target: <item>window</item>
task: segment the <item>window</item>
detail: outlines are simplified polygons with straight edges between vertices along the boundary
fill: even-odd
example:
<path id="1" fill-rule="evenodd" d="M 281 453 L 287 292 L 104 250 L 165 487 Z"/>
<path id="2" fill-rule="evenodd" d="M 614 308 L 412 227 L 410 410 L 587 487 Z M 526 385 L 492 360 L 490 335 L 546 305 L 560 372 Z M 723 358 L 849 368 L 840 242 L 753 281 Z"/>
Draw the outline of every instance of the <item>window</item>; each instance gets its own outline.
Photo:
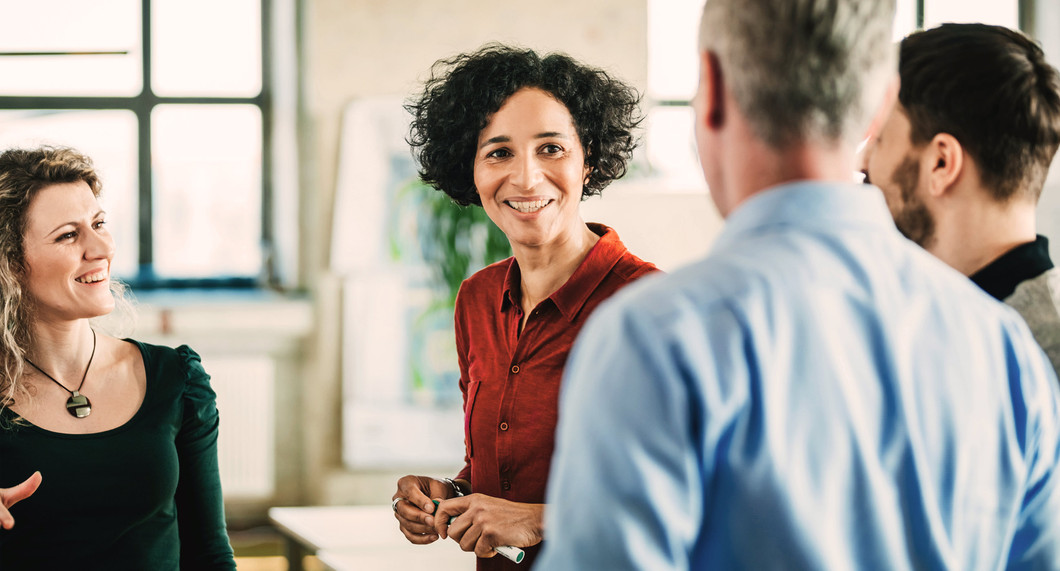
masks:
<path id="1" fill-rule="evenodd" d="M 113 272 L 136 287 L 251 286 L 272 279 L 264 255 L 273 251 L 270 173 L 272 118 L 268 60 L 270 0 L 112 0 L 100 3 L 71 0 L 39 0 L 8 5 L 0 22 L 0 148 L 54 144 L 76 147 L 94 159 L 104 182 L 103 204 L 118 247 Z"/>
<path id="2" fill-rule="evenodd" d="M 1020 0 L 993 0 L 989 2 L 968 2 L 964 0 L 898 0 L 894 31 L 896 41 L 916 30 L 931 28 L 946 22 L 979 22 L 1003 26 L 1015 29 L 1020 28 Z"/>
<path id="3" fill-rule="evenodd" d="M 648 85 L 644 102 L 646 114 L 644 142 L 648 163 L 652 171 L 665 179 L 668 186 L 685 189 L 705 188 L 698 164 L 690 102 L 696 91 L 698 80 L 698 25 L 705 0 L 648 0 Z"/>
<path id="4" fill-rule="evenodd" d="M 652 171 L 665 179 L 668 185 L 680 188 L 703 188 L 692 128 L 690 101 L 694 95 L 698 79 L 698 64 L 696 58 L 698 39 L 698 25 L 704 0 L 648 0 L 648 85 L 645 102 L 647 112 L 645 142 L 648 161 Z M 895 18 L 895 41 L 918 28 L 932 27 L 943 22 L 983 22 L 1014 28 L 1019 28 L 1019 0 L 993 0 L 989 2 L 968 2 L 964 0 L 898 0 Z"/>

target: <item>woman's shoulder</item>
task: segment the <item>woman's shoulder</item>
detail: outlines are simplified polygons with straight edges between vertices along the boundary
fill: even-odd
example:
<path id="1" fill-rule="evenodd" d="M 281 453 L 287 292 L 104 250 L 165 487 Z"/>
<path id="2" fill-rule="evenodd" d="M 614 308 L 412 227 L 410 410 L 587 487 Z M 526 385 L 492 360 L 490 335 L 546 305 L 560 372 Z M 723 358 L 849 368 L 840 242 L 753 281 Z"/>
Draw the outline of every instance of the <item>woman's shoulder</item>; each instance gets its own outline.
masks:
<path id="1" fill-rule="evenodd" d="M 183 384 L 185 396 L 196 398 L 208 398 L 212 400 L 214 395 L 209 383 L 210 378 L 203 367 L 200 355 L 186 344 L 175 347 L 153 344 L 133 339 L 125 339 L 130 343 L 139 348 L 144 360 L 144 364 L 149 382 L 154 379 L 163 379 L 167 382 L 178 382 Z"/>
<path id="2" fill-rule="evenodd" d="M 622 254 L 614 266 L 612 271 L 624 279 L 628 281 L 634 280 L 647 275 L 662 272 L 654 263 L 646 261 L 633 254 L 627 249 Z"/>
<path id="3" fill-rule="evenodd" d="M 490 264 L 475 272 L 465 280 L 465 284 L 474 284 L 503 282 L 509 271 L 514 260 L 514 257 L 509 257 Z"/>
<path id="4" fill-rule="evenodd" d="M 146 343 L 131 339 L 126 340 L 140 347 L 143 354 L 149 383 L 154 382 L 163 389 L 158 394 L 173 394 L 172 403 L 181 403 L 182 409 L 181 442 L 207 435 L 216 431 L 218 424 L 218 413 L 216 403 L 216 394 L 210 385 L 210 377 L 202 366 L 201 358 L 198 353 L 187 345 L 182 345 L 175 347 Z M 181 397 L 177 397 L 178 390 Z"/>
<path id="5" fill-rule="evenodd" d="M 623 243 L 616 230 L 606 225 L 591 222 L 586 225 L 601 238 L 597 245 L 601 255 L 606 259 L 613 260 L 613 265 L 610 264 L 610 271 L 625 281 L 629 281 L 653 273 L 661 271 L 654 263 L 646 261 L 633 254 Z"/>
<path id="6" fill-rule="evenodd" d="M 493 294 L 504 287 L 514 259 L 512 256 L 489 265 L 479 270 L 463 281 L 459 291 L 459 296 L 467 299 L 470 295 Z"/>

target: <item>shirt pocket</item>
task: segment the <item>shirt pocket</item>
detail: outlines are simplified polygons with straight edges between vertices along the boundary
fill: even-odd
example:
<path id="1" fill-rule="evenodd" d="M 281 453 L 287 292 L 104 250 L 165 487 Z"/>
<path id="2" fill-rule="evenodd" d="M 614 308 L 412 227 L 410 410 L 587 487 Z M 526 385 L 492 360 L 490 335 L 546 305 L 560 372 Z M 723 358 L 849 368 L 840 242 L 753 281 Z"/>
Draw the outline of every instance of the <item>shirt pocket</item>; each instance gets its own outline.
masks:
<path id="1" fill-rule="evenodd" d="M 468 458 L 473 458 L 473 447 L 471 427 L 471 420 L 477 394 L 482 382 L 471 380 L 468 385 L 466 400 L 464 410 L 464 424 L 466 453 Z"/>

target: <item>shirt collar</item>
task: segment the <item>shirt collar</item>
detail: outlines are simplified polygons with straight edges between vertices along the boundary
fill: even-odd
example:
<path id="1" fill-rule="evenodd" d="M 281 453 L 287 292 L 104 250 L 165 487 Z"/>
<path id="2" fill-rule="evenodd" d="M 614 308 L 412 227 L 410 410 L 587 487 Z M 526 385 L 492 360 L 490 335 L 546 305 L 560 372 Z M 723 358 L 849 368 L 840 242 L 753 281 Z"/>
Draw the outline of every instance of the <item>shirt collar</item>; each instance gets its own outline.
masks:
<path id="1" fill-rule="evenodd" d="M 1038 234 L 1036 240 L 1015 247 L 1002 255 L 986 266 L 970 276 L 971 280 L 988 293 L 999 300 L 1003 300 L 1011 295 L 1020 283 L 1037 276 L 1054 267 L 1049 254 L 1047 238 Z"/>
<path id="2" fill-rule="evenodd" d="M 553 302 L 568 321 L 573 321 L 592 293 L 627 250 L 616 231 L 604 225 L 595 223 L 587 223 L 588 228 L 600 237 L 570 278 L 556 291 L 547 298 Z M 509 266 L 501 296 L 501 312 L 517 305 L 519 301 L 521 274 L 517 263 L 513 256 Z"/>
<path id="3" fill-rule="evenodd" d="M 729 215 L 721 232 L 715 241 L 713 250 L 722 249 L 738 243 L 748 234 L 755 234 L 765 227 L 787 225 L 804 228 L 834 229 L 840 226 L 848 226 L 897 232 L 881 190 L 872 185 L 826 181 L 797 181 L 776 186 L 759 192 L 748 199 Z"/>

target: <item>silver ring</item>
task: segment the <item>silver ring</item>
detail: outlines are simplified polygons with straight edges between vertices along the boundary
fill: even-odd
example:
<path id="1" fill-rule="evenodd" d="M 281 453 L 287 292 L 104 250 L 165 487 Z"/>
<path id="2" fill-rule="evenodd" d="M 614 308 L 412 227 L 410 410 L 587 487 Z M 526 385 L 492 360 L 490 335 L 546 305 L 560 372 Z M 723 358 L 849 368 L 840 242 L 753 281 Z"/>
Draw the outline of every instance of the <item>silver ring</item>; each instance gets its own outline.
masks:
<path id="1" fill-rule="evenodd" d="M 392 501 L 392 509 L 396 514 L 397 510 L 397 506 L 399 502 L 406 499 L 407 498 L 400 497 L 396 498 Z"/>

